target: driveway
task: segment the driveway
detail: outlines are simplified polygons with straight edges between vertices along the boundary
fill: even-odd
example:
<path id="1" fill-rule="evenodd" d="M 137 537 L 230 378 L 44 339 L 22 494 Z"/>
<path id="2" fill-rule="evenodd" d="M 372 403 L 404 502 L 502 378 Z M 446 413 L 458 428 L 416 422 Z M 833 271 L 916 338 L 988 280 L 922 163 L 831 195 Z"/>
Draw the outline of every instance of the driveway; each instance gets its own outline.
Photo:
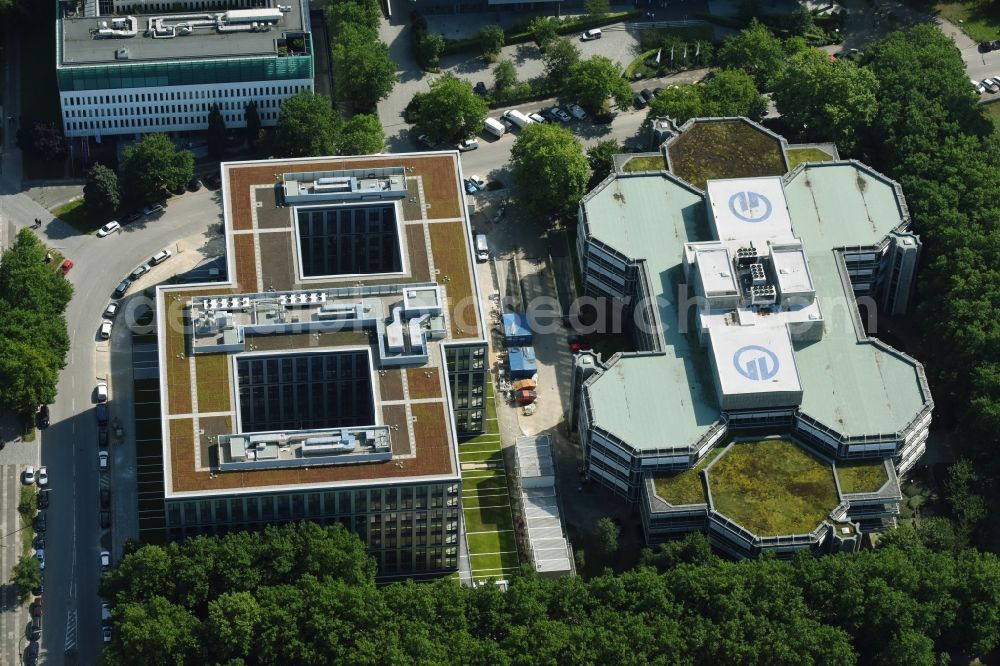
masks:
<path id="1" fill-rule="evenodd" d="M 56 248 L 76 264 L 68 276 L 76 290 L 66 312 L 71 343 L 65 370 L 61 371 L 56 402 L 51 407 L 51 427 L 41 434 L 41 463 L 48 465 L 51 482 L 45 597 L 46 605 L 42 644 L 47 664 L 62 664 L 66 654 L 74 654 L 77 664 L 96 664 L 101 645 L 98 590 L 99 575 L 98 552 L 115 544 L 113 558 L 117 558 L 122 540 L 135 534 L 134 510 L 125 510 L 128 497 L 134 497 L 134 450 L 126 437 L 125 446 L 113 444 L 112 473 L 101 480 L 97 470 L 96 420 L 93 411 L 93 390 L 96 382 L 110 375 L 112 419 L 117 415 L 126 425 L 130 406 L 116 404 L 118 397 L 131 394 L 129 360 L 118 343 L 127 332 L 118 320 L 111 347 L 97 339 L 97 327 L 115 284 L 136 266 L 164 247 L 174 248 L 176 256 L 143 279 L 154 282 L 187 265 L 201 245 L 211 243 L 222 219 L 217 193 L 206 189 L 171 198 L 163 215 L 155 220 L 142 220 L 105 239 L 78 233 L 24 193 L 0 197 L 0 206 L 17 227 L 28 226 L 36 216 L 44 221 L 38 235 L 48 246 Z M 115 491 L 114 540 L 98 528 L 98 490 L 101 483 L 109 483 Z M 122 520 L 129 511 L 133 520 Z"/>

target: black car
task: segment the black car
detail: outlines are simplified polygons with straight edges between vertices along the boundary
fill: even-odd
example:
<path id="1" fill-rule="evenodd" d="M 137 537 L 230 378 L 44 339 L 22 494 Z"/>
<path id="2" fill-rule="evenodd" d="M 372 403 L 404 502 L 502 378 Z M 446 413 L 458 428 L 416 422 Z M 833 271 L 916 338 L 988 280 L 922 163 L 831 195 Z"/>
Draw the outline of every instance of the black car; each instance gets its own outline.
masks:
<path id="1" fill-rule="evenodd" d="M 49 492 L 47 489 L 39 492 L 38 495 L 38 505 L 40 509 L 47 509 L 49 506 Z"/>
<path id="2" fill-rule="evenodd" d="M 647 102 L 645 98 L 639 93 L 635 93 L 633 100 L 633 104 L 637 109 L 641 109 L 647 107 Z"/>
<path id="3" fill-rule="evenodd" d="M 108 409 L 106 403 L 98 403 L 95 407 L 95 413 L 97 421 L 100 426 L 106 426 L 108 422 Z"/>
<path id="4" fill-rule="evenodd" d="M 43 511 L 36 515 L 34 522 L 34 525 L 36 532 L 42 533 L 46 532 L 47 527 L 46 520 L 46 513 Z"/>
<path id="5" fill-rule="evenodd" d="M 31 591 L 33 596 L 41 596 L 44 592 L 44 572 L 41 573 L 43 577 L 39 583 L 38 587 L 32 589 Z"/>
<path id="6" fill-rule="evenodd" d="M 986 41 L 988 42 L 983 42 L 978 44 L 978 49 L 980 53 L 987 53 L 995 49 L 993 42 Z"/>
<path id="7" fill-rule="evenodd" d="M 111 497 L 109 488 L 103 488 L 103 486 L 100 490 L 100 505 L 102 509 L 108 509 L 110 506 Z"/>
<path id="8" fill-rule="evenodd" d="M 131 211 L 124 216 L 121 221 L 122 225 L 127 225 L 135 222 L 141 219 L 143 215 L 141 211 Z"/>
<path id="9" fill-rule="evenodd" d="M 106 529 L 110 528 L 111 524 L 111 515 L 109 511 L 100 511 L 100 525 L 101 529 Z"/>
<path id="10" fill-rule="evenodd" d="M 126 278 L 121 281 L 116 287 L 112 294 L 112 298 L 119 299 L 123 297 L 130 287 L 132 283 L 130 279 Z"/>
<path id="11" fill-rule="evenodd" d="M 108 432 L 106 428 L 101 428 L 98 432 L 98 443 L 100 448 L 107 448 L 109 439 Z"/>
<path id="12" fill-rule="evenodd" d="M 37 663 L 39 651 L 39 643 L 36 641 L 31 641 L 24 654 L 24 662 L 25 666 L 35 666 Z"/>
<path id="13" fill-rule="evenodd" d="M 640 93 L 647 103 L 652 100 L 655 95 L 653 91 L 647 88 L 641 91 Z"/>
<path id="14" fill-rule="evenodd" d="M 50 423 L 50 418 L 49 409 L 48 405 L 42 405 L 38 412 L 37 419 L 37 424 L 40 429 L 43 429 L 48 427 Z"/>
<path id="15" fill-rule="evenodd" d="M 27 634 L 28 638 L 32 641 L 36 641 L 40 640 L 41 634 L 41 625 L 38 618 L 32 618 L 32 622 L 28 625 Z"/>
<path id="16" fill-rule="evenodd" d="M 480 81 L 475 85 L 474 90 L 475 94 L 482 96 L 487 95 L 488 91 L 487 87 L 485 83 Z"/>
<path id="17" fill-rule="evenodd" d="M 202 185 L 201 181 L 196 177 L 190 180 L 187 185 L 187 189 L 193 192 L 201 190 Z"/>
<path id="18" fill-rule="evenodd" d="M 45 537 L 40 534 L 35 536 L 32 544 L 33 548 L 38 549 L 44 549 L 46 544 Z"/>

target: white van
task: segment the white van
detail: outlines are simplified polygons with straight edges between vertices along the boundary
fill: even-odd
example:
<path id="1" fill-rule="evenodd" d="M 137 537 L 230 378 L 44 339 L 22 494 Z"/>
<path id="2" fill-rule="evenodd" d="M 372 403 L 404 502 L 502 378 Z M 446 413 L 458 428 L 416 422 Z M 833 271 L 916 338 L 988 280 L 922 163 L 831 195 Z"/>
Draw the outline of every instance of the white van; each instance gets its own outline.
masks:
<path id="1" fill-rule="evenodd" d="M 484 127 L 486 131 L 498 137 L 502 137 L 506 132 L 506 127 L 503 123 L 496 119 L 487 117 L 484 122 Z"/>
<path id="2" fill-rule="evenodd" d="M 530 118 L 518 110 L 508 110 L 504 112 L 503 117 L 518 127 L 523 129 L 525 126 L 535 123 Z"/>
<path id="3" fill-rule="evenodd" d="M 489 250 L 486 234 L 477 234 L 474 238 L 474 245 L 476 258 L 477 262 L 483 263 L 489 260 Z"/>
<path id="4" fill-rule="evenodd" d="M 600 28 L 596 28 L 585 31 L 581 36 L 581 41 L 589 41 L 599 39 L 602 37 L 602 32 Z"/>

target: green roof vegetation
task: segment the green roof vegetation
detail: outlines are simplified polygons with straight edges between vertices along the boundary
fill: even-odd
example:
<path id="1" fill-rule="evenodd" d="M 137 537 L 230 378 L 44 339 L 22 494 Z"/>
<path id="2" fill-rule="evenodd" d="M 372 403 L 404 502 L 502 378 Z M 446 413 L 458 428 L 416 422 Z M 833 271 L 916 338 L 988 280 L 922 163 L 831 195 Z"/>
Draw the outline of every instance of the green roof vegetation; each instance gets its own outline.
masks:
<path id="1" fill-rule="evenodd" d="M 779 176 L 787 172 L 782 154 L 781 141 L 745 121 L 698 121 L 669 145 L 668 149 L 673 172 L 696 187 L 703 189 L 709 179 Z"/>
<path id="2" fill-rule="evenodd" d="M 826 152 L 817 148 L 809 147 L 807 148 L 786 148 L 786 154 L 789 170 L 792 170 L 801 163 L 810 162 L 833 161 L 833 156 Z"/>
<path id="3" fill-rule="evenodd" d="M 659 474 L 654 476 L 653 480 L 656 493 L 660 498 L 675 506 L 691 504 L 703 504 L 707 502 L 701 474 L 701 470 L 719 455 L 722 451 L 723 447 L 716 447 L 700 462 L 694 467 L 683 471 Z"/>
<path id="4" fill-rule="evenodd" d="M 634 172 L 645 171 L 662 170 L 666 169 L 666 165 L 665 160 L 661 154 L 654 156 L 637 156 L 632 158 L 622 166 L 622 170 L 626 172 Z"/>
<path id="5" fill-rule="evenodd" d="M 764 441 L 735 443 L 709 470 L 710 490 L 715 509 L 758 536 L 775 536 L 808 533 L 824 520 L 839 501 L 830 465 L 820 461 L 789 440 L 762 440 Z"/>
<path id="6" fill-rule="evenodd" d="M 841 491 L 845 493 L 860 493 L 877 492 L 888 480 L 883 460 L 871 461 L 837 464 L 836 471 L 839 480 Z"/>

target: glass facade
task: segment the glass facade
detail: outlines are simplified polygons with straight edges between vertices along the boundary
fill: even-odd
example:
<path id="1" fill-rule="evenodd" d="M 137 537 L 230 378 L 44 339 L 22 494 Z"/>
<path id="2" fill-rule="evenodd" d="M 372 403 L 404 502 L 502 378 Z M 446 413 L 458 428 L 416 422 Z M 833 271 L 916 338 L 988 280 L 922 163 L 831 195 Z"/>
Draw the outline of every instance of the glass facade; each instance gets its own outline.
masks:
<path id="1" fill-rule="evenodd" d="M 91 66 L 62 67 L 58 69 L 59 90 L 63 93 L 78 91 L 196 85 L 207 85 L 246 82 L 312 79 L 314 75 L 312 55 L 173 62 L 137 63 Z"/>
<path id="2" fill-rule="evenodd" d="M 487 356 L 485 343 L 464 346 L 450 346 L 446 348 L 448 375 L 452 396 L 457 433 L 459 437 L 475 435 L 485 432 L 486 406 L 487 395 L 486 360 Z"/>
<path id="3" fill-rule="evenodd" d="M 379 575 L 388 575 L 458 568 L 459 485 L 456 481 L 432 484 L 354 489 L 327 489 L 205 499 L 170 500 L 166 502 L 168 540 L 176 540 L 198 534 L 261 529 L 266 525 L 306 519 L 325 525 L 341 523 L 365 542 L 379 566 Z"/>

